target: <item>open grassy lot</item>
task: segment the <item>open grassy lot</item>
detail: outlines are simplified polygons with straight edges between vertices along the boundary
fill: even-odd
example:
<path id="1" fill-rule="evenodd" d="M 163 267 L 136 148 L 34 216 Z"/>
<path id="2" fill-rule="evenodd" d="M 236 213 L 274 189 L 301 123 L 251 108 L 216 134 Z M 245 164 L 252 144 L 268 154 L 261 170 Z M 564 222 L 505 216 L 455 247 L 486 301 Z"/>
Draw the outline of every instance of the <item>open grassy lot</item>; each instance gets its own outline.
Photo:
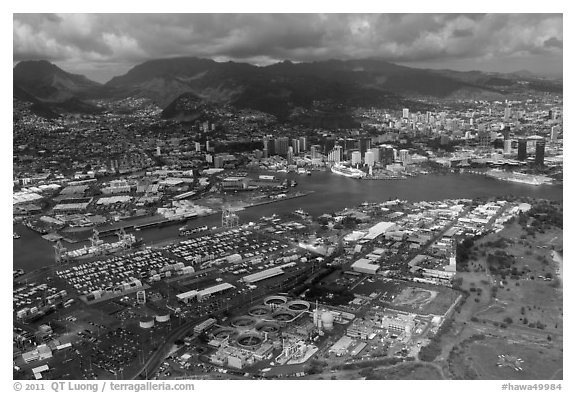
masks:
<path id="1" fill-rule="evenodd" d="M 466 352 L 467 356 L 466 358 L 471 368 L 477 372 L 479 379 L 522 380 L 537 380 L 562 379 L 562 357 L 560 352 L 556 349 L 518 343 L 502 339 L 486 339 L 472 344 L 468 347 Z M 522 370 L 515 371 L 512 367 L 504 366 L 498 367 L 498 355 L 511 355 L 523 359 Z"/>

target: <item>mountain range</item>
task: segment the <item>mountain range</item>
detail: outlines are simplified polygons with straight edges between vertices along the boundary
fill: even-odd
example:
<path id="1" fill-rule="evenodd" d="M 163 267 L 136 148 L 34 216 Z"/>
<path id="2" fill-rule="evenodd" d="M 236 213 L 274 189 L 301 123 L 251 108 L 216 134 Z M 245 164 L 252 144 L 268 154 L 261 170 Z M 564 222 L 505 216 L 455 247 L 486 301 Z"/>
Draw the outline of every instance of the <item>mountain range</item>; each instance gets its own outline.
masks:
<path id="1" fill-rule="evenodd" d="M 331 103 L 334 107 L 366 105 L 371 106 L 399 107 L 415 103 L 414 98 L 465 99 L 502 99 L 515 92 L 530 89 L 562 93 L 562 82 L 542 79 L 524 72 L 507 74 L 410 68 L 378 59 L 336 60 L 302 63 L 286 61 L 263 67 L 244 63 L 224 62 L 192 57 L 151 60 L 135 66 L 124 75 L 115 77 L 102 85 L 81 75 L 69 73 L 46 61 L 22 61 L 13 68 L 14 98 L 30 102 L 45 112 L 97 113 L 100 109 L 86 102 L 90 99 L 106 97 L 110 98 L 143 97 L 151 99 L 164 109 L 163 117 L 197 119 L 205 109 L 215 105 L 231 105 L 239 109 L 248 108 L 270 113 L 281 119 L 288 119 L 297 108 L 314 109 L 318 102 Z"/>

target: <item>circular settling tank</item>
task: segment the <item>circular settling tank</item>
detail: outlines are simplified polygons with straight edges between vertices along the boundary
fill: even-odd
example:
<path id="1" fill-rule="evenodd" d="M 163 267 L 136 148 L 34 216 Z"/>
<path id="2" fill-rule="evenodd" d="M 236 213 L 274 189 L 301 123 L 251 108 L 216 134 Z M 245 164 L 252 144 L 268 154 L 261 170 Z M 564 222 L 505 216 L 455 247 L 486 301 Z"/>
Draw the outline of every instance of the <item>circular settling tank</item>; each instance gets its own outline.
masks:
<path id="1" fill-rule="evenodd" d="M 296 315 L 296 314 L 288 310 L 282 310 L 273 314 L 272 318 L 277 321 L 280 322 L 286 322 L 292 320 Z"/>
<path id="2" fill-rule="evenodd" d="M 311 306 L 309 302 L 301 300 L 294 300 L 287 303 L 287 307 L 289 310 L 296 311 L 307 311 L 309 310 Z"/>
<path id="3" fill-rule="evenodd" d="M 279 333 L 280 329 L 280 327 L 278 323 L 272 322 L 262 322 L 256 326 L 256 330 L 259 332 L 264 333 L 271 334 L 273 335 Z"/>
<path id="4" fill-rule="evenodd" d="M 230 328 L 222 328 L 215 330 L 213 333 L 215 339 L 223 340 L 229 338 L 234 334 L 234 330 Z"/>
<path id="5" fill-rule="evenodd" d="M 253 328 L 256 324 L 257 320 L 253 317 L 249 316 L 242 316 L 234 318 L 233 318 L 230 323 L 232 327 L 239 328 L 237 329 L 247 330 Z"/>
<path id="6" fill-rule="evenodd" d="M 263 342 L 263 338 L 257 333 L 252 332 L 248 332 L 240 335 L 237 339 L 237 344 L 241 347 L 247 349 L 255 349 Z"/>
<path id="7" fill-rule="evenodd" d="M 279 296 L 275 295 L 277 296 L 270 296 L 264 299 L 264 303 L 265 305 L 274 306 L 278 306 L 287 303 L 288 299 L 283 296 Z"/>
<path id="8" fill-rule="evenodd" d="M 263 305 L 259 306 L 256 306 L 251 308 L 248 312 L 249 315 L 255 317 L 263 317 L 270 314 L 271 310 L 267 306 Z"/>

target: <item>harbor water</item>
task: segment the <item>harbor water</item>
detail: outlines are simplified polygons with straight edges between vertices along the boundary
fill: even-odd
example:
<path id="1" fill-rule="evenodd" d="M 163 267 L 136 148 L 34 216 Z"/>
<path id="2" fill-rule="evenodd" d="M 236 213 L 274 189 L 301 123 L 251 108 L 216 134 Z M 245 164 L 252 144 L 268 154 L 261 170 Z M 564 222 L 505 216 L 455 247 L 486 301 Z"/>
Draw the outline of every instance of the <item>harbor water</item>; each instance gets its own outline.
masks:
<path id="1" fill-rule="evenodd" d="M 505 182 L 479 175 L 469 174 L 424 175 L 403 180 L 376 180 L 368 181 L 344 177 L 328 172 L 313 172 L 312 176 L 287 174 L 298 182 L 297 190 L 313 192 L 308 195 L 301 197 L 248 208 L 238 212 L 241 224 L 257 220 L 261 217 L 292 212 L 300 208 L 314 216 L 356 206 L 364 202 L 381 202 L 395 198 L 411 201 L 469 198 L 512 195 L 563 201 L 563 187 L 559 185 L 544 185 L 538 186 Z M 43 239 L 39 234 L 21 225 L 14 225 L 14 231 L 21 235 L 20 239 L 13 239 L 13 269 L 23 269 L 28 272 L 54 263 L 54 254 L 53 243 Z M 179 228 L 184 224 L 178 223 L 171 225 L 144 229 L 135 233 L 137 237 L 142 237 L 147 245 L 166 241 L 170 239 L 178 238 Z M 191 227 L 206 225 L 210 227 L 220 225 L 221 218 L 218 213 L 210 216 L 198 218 L 188 222 Z M 71 248 L 77 248 L 86 243 L 80 243 Z"/>

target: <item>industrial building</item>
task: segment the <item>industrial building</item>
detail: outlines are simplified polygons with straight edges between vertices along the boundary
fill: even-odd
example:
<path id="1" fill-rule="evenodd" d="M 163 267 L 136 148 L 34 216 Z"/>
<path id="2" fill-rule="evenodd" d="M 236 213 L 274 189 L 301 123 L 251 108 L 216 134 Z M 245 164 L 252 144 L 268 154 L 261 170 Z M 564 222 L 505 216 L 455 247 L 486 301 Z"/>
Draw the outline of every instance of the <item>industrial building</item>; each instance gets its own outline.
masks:
<path id="1" fill-rule="evenodd" d="M 351 267 L 355 272 L 371 274 L 376 274 L 380 267 L 380 265 L 371 263 L 371 261 L 367 259 L 363 258 L 361 258 L 352 264 Z"/>
<path id="2" fill-rule="evenodd" d="M 227 283 L 222 283 L 199 291 L 197 290 L 193 290 L 176 295 L 176 296 L 179 301 L 188 302 L 194 298 L 198 301 L 201 301 L 214 294 L 226 291 L 235 287 L 234 285 Z"/>
<path id="3" fill-rule="evenodd" d="M 242 278 L 242 281 L 246 283 L 253 283 L 269 278 L 283 274 L 284 274 L 284 272 L 281 267 L 275 267 L 265 270 L 246 276 Z"/>

